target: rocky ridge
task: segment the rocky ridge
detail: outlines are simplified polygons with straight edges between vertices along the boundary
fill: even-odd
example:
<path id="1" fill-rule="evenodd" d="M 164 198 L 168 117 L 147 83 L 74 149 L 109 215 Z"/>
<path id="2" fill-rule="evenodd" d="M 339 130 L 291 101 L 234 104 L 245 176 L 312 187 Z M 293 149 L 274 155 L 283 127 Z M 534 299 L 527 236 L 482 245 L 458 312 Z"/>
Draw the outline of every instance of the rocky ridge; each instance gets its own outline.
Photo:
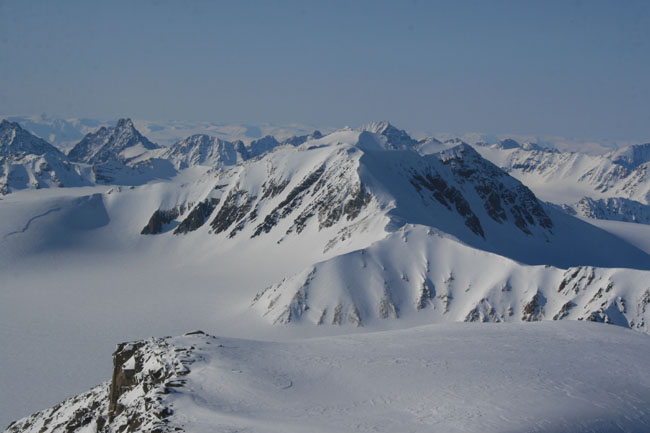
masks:
<path id="1" fill-rule="evenodd" d="M 174 406 L 169 397 L 181 390 L 185 384 L 184 377 L 188 375 L 192 364 L 201 358 L 199 346 L 214 344 L 215 338 L 207 335 L 200 331 L 195 331 L 178 338 L 166 337 L 119 344 L 113 354 L 113 373 L 111 381 L 97 386 L 87 392 L 66 400 L 50 409 L 39 412 L 9 425 L 6 432 L 33 432 L 46 433 L 94 431 L 99 433 L 120 432 L 136 432 L 159 433 L 185 431 L 181 425 L 173 422 Z"/>

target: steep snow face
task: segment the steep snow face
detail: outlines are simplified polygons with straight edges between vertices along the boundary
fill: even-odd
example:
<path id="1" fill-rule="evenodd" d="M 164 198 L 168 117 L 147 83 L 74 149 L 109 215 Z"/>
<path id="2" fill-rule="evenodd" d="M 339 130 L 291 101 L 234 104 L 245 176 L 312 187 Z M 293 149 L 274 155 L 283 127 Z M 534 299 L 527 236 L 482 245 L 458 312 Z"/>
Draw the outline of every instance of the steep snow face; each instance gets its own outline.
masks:
<path id="1" fill-rule="evenodd" d="M 269 322 L 279 324 L 296 323 L 371 326 L 384 319 L 413 318 L 416 314 L 426 316 L 428 321 L 436 323 L 461 321 L 502 322 L 570 319 L 609 323 L 650 332 L 650 272 L 625 269 L 597 268 L 589 266 L 570 268 L 566 270 L 548 266 L 526 266 L 500 256 L 477 250 L 461 244 L 444 234 L 423 226 L 407 226 L 367 248 L 336 257 L 313 266 L 266 289 L 254 298 L 253 305 Z"/>
<path id="2" fill-rule="evenodd" d="M 646 254 L 588 224 L 551 207 L 543 205 L 526 186 L 483 158 L 468 145 L 462 144 L 453 148 L 423 158 L 412 152 L 381 152 L 366 150 L 362 159 L 361 177 L 368 176 L 364 181 L 375 195 L 386 198 L 385 202 L 391 209 L 387 214 L 398 227 L 405 222 L 435 227 L 476 248 L 493 252 L 529 264 L 548 264 L 564 267 L 584 265 L 635 267 L 648 268 L 650 261 Z M 619 260 L 601 249 L 604 244 L 615 246 L 621 255 Z"/>
<path id="3" fill-rule="evenodd" d="M 81 141 L 69 152 L 68 156 L 72 161 L 81 162 L 92 164 L 98 164 L 118 161 L 122 163 L 127 163 L 134 160 L 148 151 L 160 148 L 161 147 L 151 142 L 137 131 L 130 119 L 120 119 L 114 128 L 101 127 L 97 132 L 89 134 Z"/>
<path id="4" fill-rule="evenodd" d="M 82 177 L 74 165 L 70 163 L 64 154 L 48 143 L 24 130 L 16 123 L 3 120 L 0 124 L 0 194 L 4 195 L 16 190 L 31 188 L 37 189 L 50 187 L 79 186 L 88 184 Z"/>
<path id="5" fill-rule="evenodd" d="M 645 335 L 596 324 L 563 322 L 559 323 L 482 325 L 464 324 L 429 326 L 401 330 L 284 342 L 263 342 L 210 336 L 198 331 L 177 338 L 168 337 L 120 344 L 114 354 L 114 380 L 11 424 L 6 433 L 107 432 L 130 430 L 153 433 L 178 431 L 317 432 L 377 431 L 444 432 L 564 431 L 598 433 L 638 432 L 650 430 L 650 376 L 646 365 L 650 352 L 650 341 Z"/>

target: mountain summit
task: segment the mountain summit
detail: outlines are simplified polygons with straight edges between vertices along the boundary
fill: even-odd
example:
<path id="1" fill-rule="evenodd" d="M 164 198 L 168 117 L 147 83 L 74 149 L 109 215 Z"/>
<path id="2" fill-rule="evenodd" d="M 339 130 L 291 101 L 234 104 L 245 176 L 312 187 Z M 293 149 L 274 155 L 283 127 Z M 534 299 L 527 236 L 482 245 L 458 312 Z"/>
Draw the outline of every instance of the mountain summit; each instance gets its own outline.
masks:
<path id="1" fill-rule="evenodd" d="M 409 136 L 409 134 L 405 131 L 397 128 L 389 122 L 385 120 L 377 122 L 373 122 L 363 126 L 360 130 L 371 132 L 386 137 L 387 143 L 395 149 L 400 149 L 404 150 L 409 149 L 413 149 L 417 146 L 418 142 Z"/>
<path id="2" fill-rule="evenodd" d="M 32 134 L 21 127 L 18 123 L 2 120 L 0 123 L 0 157 L 19 157 L 27 155 L 39 155 L 50 154 L 60 156 L 64 156 L 59 150 L 44 140 Z"/>
<path id="3" fill-rule="evenodd" d="M 89 133 L 69 152 L 68 156 L 72 161 L 93 164 L 98 164 L 115 161 L 126 163 L 148 151 L 160 148 L 160 146 L 150 141 L 139 132 L 135 127 L 131 119 L 119 119 L 115 127 L 102 127 L 94 133 Z"/>

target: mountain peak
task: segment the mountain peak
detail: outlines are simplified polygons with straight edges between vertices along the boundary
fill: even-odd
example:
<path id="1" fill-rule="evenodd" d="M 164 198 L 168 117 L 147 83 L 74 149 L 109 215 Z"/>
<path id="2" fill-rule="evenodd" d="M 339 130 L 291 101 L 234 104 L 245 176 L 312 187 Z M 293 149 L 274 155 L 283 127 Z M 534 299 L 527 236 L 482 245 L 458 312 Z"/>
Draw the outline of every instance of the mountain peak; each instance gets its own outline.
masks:
<path id="1" fill-rule="evenodd" d="M 377 122 L 372 122 L 363 126 L 362 129 L 363 130 L 375 133 L 382 134 L 388 130 L 397 130 L 388 120 L 382 120 Z"/>
<path id="2" fill-rule="evenodd" d="M 374 122 L 364 125 L 361 130 L 381 135 L 387 138 L 387 143 L 396 149 L 413 149 L 417 146 L 418 142 L 411 137 L 405 130 L 401 130 L 392 125 L 391 123 L 385 120 Z"/>
<path id="3" fill-rule="evenodd" d="M 7 119 L 2 119 L 2 121 L 0 123 L 0 129 L 10 128 L 18 126 L 19 128 L 19 125 L 15 122 L 8 121 Z"/>
<path id="4" fill-rule="evenodd" d="M 109 128 L 101 127 L 96 132 L 87 134 L 70 152 L 68 155 L 71 160 L 79 162 L 96 163 L 102 163 L 110 161 L 120 161 L 124 162 L 140 155 L 149 150 L 160 148 L 158 145 L 150 141 L 137 130 L 130 118 L 120 118 L 114 128 Z"/>
<path id="5" fill-rule="evenodd" d="M 21 127 L 18 123 L 9 121 L 5 119 L 0 122 L 0 157 L 12 155 L 23 155 L 27 154 L 42 155 L 48 153 L 62 155 L 60 151 L 44 140 L 38 137 Z"/>
<path id="6" fill-rule="evenodd" d="M 118 129 L 135 129 L 134 125 L 131 119 L 129 118 L 122 118 L 118 120 L 118 121 L 115 128 Z"/>

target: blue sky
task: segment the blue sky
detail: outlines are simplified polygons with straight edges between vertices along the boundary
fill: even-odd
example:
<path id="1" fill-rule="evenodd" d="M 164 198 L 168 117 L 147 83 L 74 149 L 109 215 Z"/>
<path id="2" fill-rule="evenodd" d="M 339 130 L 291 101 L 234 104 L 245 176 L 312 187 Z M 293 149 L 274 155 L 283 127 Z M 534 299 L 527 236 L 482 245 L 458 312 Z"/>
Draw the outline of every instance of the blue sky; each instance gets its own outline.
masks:
<path id="1" fill-rule="evenodd" d="M 557 135 L 606 139 L 650 140 L 650 1 L 642 1 L 304 1 L 96 1 L 24 1 L 0 0 L 0 113 L 112 118 L 123 116 L 155 120 L 205 120 L 223 122 L 307 123 L 316 125 L 355 126 L 382 118 L 411 130 Z"/>

